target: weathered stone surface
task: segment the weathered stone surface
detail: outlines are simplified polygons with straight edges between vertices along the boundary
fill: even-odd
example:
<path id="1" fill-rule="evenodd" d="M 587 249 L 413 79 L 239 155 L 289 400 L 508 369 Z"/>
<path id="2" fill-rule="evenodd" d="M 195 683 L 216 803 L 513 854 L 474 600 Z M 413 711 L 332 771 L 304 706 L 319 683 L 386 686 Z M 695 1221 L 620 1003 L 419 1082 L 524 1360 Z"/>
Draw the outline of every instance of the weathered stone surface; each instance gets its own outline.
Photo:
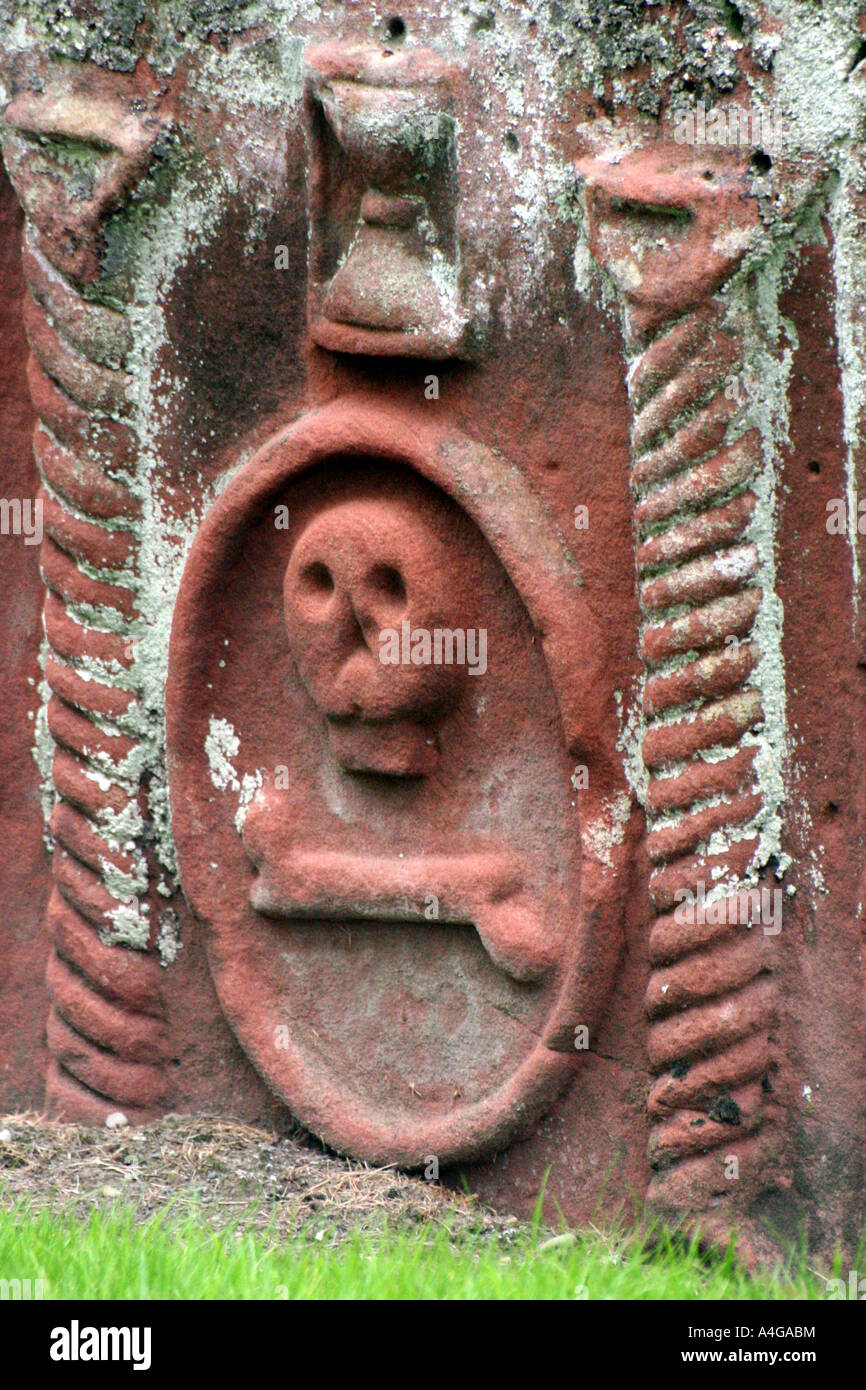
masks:
<path id="1" fill-rule="evenodd" d="M 341 1152 L 416 1168 L 468 1164 L 476 1189 L 517 1210 L 531 1205 L 548 1167 L 548 1193 L 574 1221 L 637 1193 L 671 1220 L 698 1219 L 714 1235 L 736 1224 L 758 1252 L 807 1227 L 817 1245 L 854 1241 L 862 1216 L 866 1040 L 859 857 L 863 828 L 861 473 L 864 382 L 863 21 L 858 4 L 573 4 L 495 3 L 455 11 L 417 0 L 384 21 L 362 0 L 323 17 L 318 7 L 163 7 L 54 14 L 25 3 L 0 28 L 4 160 L 26 220 L 3 202 L 4 572 L 7 715 L 3 739 L 4 925 L 0 932 L 0 1100 L 84 1120 L 211 1108 L 274 1125 L 289 1111 Z"/>
<path id="2" fill-rule="evenodd" d="M 10 849 L 0 863 L 0 883 L 5 904 L 4 926 L 0 936 L 0 1083 L 9 1108 L 24 1108 L 42 1093 L 44 1065 L 44 1020 L 47 1009 L 44 978 L 47 943 L 41 926 L 48 889 L 39 793 L 39 774 L 32 758 L 33 717 L 39 702 L 35 687 L 40 675 L 37 661 L 39 618 L 42 596 L 34 546 L 26 547 L 18 540 L 4 537 L 0 543 L 2 623 L 6 636 L 2 680 L 4 717 L 0 774 L 0 819 L 4 842 Z M 25 371 L 26 347 L 21 320 L 23 292 L 19 255 L 22 219 L 10 185 L 3 174 L 0 180 L 0 213 L 2 233 L 0 389 L 0 449 L 3 461 L 3 496 L 20 499 L 33 496 L 39 483 L 30 444 L 34 424 Z"/>

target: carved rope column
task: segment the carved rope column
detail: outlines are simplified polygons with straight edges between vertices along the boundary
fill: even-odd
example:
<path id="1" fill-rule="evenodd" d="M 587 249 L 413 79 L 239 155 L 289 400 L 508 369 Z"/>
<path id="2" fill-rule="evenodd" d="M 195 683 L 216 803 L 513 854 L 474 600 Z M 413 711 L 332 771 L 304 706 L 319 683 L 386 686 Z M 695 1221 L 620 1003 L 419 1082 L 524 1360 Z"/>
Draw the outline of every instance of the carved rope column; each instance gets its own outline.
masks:
<path id="1" fill-rule="evenodd" d="M 727 164 L 684 166 L 680 149 L 606 162 L 594 159 L 583 163 L 590 248 L 597 262 L 614 280 L 622 304 L 628 360 L 636 562 L 641 614 L 640 652 L 645 672 L 643 700 L 651 922 L 649 934 L 648 1055 L 657 1078 L 649 1093 L 651 1201 L 667 1213 L 699 1212 L 706 1230 L 729 1199 L 742 1206 L 757 1189 L 785 1179 L 779 1170 L 779 989 L 774 967 L 775 933 L 744 893 L 765 880 L 777 839 L 780 765 L 767 756 L 765 732 L 778 715 L 773 679 L 780 669 L 778 602 L 772 590 L 772 451 L 741 385 L 749 344 L 771 354 L 749 294 L 725 294 L 759 232 L 756 201 L 748 196 L 742 171 Z"/>
<path id="2" fill-rule="evenodd" d="M 131 423 L 133 380 L 125 369 L 133 338 L 125 311 L 101 302 L 103 228 L 146 173 L 161 122 L 135 113 L 131 102 L 50 88 L 19 94 L 4 111 L 4 155 L 27 219 L 22 257 L 26 282 L 25 325 L 31 349 L 29 381 L 36 414 L 34 450 L 42 481 L 45 663 L 47 729 L 54 746 L 50 770 L 53 887 L 48 906 L 50 1012 L 46 1034 L 52 1060 L 47 1081 L 47 1108 L 101 1119 L 119 1105 L 132 1118 L 141 1118 L 158 1106 L 163 1094 L 163 1010 L 149 914 L 139 704 L 136 674 L 136 562 L 142 505 L 132 485 L 137 442 Z"/>

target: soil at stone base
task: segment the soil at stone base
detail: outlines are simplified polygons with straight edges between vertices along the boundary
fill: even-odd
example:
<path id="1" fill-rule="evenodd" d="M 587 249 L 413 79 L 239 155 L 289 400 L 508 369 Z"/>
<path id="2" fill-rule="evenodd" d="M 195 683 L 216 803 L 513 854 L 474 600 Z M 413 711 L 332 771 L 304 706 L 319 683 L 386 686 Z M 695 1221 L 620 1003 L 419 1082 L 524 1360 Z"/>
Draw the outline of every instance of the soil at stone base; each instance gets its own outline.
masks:
<path id="1" fill-rule="evenodd" d="M 497 1236 L 505 1242 L 518 1236 L 517 1219 L 493 1213 L 466 1196 L 444 1190 L 435 1183 L 388 1168 L 374 1168 L 332 1156 L 305 1133 L 280 1137 L 259 1129 L 213 1117 L 169 1116 L 147 1125 L 100 1128 L 45 1121 L 44 1117 L 30 1113 L 0 1116 L 0 1206 L 8 1209 L 23 1200 L 33 1209 L 53 1208 L 83 1217 L 95 1208 L 107 1210 L 120 1203 L 134 1207 L 138 1222 L 163 1211 L 170 1223 L 194 1213 L 216 1228 L 232 1223 L 245 1230 L 268 1230 L 282 1235 L 327 1233 L 329 1241 L 343 1240 L 354 1231 L 433 1224 L 446 1225 L 457 1236 L 470 1233 Z"/>

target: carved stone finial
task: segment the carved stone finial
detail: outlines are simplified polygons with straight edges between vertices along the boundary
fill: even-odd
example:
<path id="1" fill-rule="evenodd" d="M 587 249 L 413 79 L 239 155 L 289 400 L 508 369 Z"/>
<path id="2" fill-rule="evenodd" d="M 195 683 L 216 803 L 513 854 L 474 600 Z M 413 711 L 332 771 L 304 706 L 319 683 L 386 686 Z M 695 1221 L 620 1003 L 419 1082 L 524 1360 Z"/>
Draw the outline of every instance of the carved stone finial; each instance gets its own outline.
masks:
<path id="1" fill-rule="evenodd" d="M 118 97 L 78 93 L 58 84 L 40 92 L 22 91 L 6 107 L 3 118 L 6 129 L 3 144 L 5 161 L 23 207 L 37 237 L 40 249 L 61 273 L 80 283 L 92 283 L 98 276 L 105 219 L 120 208 L 147 171 L 157 139 L 166 125 L 154 111 L 132 111 L 129 101 Z"/>

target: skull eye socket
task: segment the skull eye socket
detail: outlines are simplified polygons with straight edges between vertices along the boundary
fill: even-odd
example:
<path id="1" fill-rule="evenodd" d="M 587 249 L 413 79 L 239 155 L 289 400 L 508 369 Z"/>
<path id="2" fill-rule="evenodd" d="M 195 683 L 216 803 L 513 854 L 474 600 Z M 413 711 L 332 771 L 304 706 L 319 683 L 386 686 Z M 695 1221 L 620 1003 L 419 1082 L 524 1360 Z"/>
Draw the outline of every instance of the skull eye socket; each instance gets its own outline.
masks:
<path id="1" fill-rule="evenodd" d="M 304 591 L 316 597 L 324 598 L 328 597 L 333 593 L 335 586 L 333 576 L 327 566 L 321 562 L 313 562 L 302 570 L 300 576 L 301 585 Z"/>
<path id="2" fill-rule="evenodd" d="M 405 603 L 407 595 L 405 583 L 402 576 L 398 570 L 392 566 L 386 565 L 377 565 L 369 574 L 368 581 L 375 590 L 391 603 L 398 604 Z"/>

